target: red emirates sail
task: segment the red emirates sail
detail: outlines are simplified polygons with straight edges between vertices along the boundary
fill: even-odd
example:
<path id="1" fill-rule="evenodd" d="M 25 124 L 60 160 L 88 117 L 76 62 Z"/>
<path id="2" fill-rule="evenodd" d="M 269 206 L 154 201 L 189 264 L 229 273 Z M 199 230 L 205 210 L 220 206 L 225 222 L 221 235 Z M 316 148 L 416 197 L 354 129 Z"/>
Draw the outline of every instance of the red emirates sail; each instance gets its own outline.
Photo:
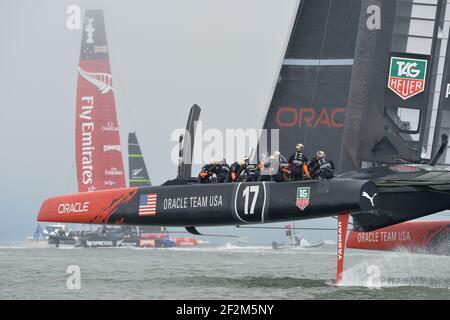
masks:
<path id="1" fill-rule="evenodd" d="M 126 187 L 122 154 L 118 124 L 115 106 L 114 93 L 103 14 L 102 10 L 87 10 L 85 14 L 78 76 L 76 111 L 76 152 L 78 187 L 79 192 L 91 191 Z"/>

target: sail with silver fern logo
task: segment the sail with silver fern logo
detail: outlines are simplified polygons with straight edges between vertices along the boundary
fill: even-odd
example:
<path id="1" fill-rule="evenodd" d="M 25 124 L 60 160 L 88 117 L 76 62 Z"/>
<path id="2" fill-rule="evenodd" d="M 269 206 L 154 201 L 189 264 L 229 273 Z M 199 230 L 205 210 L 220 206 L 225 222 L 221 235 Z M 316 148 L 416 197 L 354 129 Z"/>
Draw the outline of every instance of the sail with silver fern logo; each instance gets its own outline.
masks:
<path id="1" fill-rule="evenodd" d="M 128 140 L 128 148 L 129 170 L 129 183 L 130 187 L 151 186 L 151 181 L 147 170 L 142 152 L 137 139 L 136 133 L 132 132 L 133 133 L 129 133 Z"/>
<path id="2" fill-rule="evenodd" d="M 102 10 L 86 10 L 84 24 L 82 30 L 82 38 L 78 76 L 76 111 L 76 161 L 78 185 L 78 192 L 102 190 L 114 188 L 126 188 L 126 182 L 115 102 L 106 33 L 103 14 Z"/>

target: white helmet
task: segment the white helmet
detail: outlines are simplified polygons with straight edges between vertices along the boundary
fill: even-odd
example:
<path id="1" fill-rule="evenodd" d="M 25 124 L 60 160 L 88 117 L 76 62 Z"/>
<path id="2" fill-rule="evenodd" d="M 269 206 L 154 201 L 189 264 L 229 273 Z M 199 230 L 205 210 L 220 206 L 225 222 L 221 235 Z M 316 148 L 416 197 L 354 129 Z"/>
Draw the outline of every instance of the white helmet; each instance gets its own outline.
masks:
<path id="1" fill-rule="evenodd" d="M 324 159 L 326 155 L 324 151 L 318 151 L 316 155 L 316 156 L 320 161 L 320 159 Z"/>
<path id="2" fill-rule="evenodd" d="M 299 152 L 303 152 L 304 148 L 303 144 L 300 143 L 296 145 L 296 150 Z"/>

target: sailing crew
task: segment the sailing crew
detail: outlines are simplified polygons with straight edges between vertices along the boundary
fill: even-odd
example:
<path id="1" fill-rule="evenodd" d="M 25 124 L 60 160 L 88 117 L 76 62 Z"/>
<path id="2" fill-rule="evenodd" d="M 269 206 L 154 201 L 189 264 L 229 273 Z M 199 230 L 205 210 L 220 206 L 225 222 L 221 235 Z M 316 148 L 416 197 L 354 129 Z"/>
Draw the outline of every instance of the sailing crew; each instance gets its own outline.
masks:
<path id="1" fill-rule="evenodd" d="M 273 154 L 274 158 L 280 163 L 285 163 L 287 162 L 285 157 L 279 152 L 281 151 L 274 151 Z"/>
<path id="2" fill-rule="evenodd" d="M 229 182 L 236 182 L 239 180 L 238 179 L 245 168 L 249 163 L 249 159 L 248 157 L 244 157 L 244 159 L 236 162 L 231 165 L 229 169 L 229 173 L 227 178 L 226 181 Z"/>
<path id="3" fill-rule="evenodd" d="M 259 169 L 260 173 L 257 181 L 273 181 L 280 182 L 285 181 L 283 172 L 281 170 L 280 159 L 283 159 L 281 155 L 278 151 L 276 151 L 269 156 L 268 155 L 264 155 L 262 160 L 259 165 Z"/>
<path id="4" fill-rule="evenodd" d="M 306 179 L 310 179 L 310 174 L 308 166 L 308 160 L 304 153 L 304 145 L 300 143 L 296 145 L 296 151 L 289 157 L 290 179 L 293 181 L 300 181 Z"/>
<path id="5" fill-rule="evenodd" d="M 282 182 L 287 181 L 286 174 L 287 176 L 288 171 L 286 171 L 288 165 L 285 157 L 278 151 L 274 151 L 272 155 L 272 156 L 274 160 L 272 163 L 274 167 L 274 171 L 276 170 L 275 174 L 272 177 L 272 181 L 278 182 Z"/>
<path id="6" fill-rule="evenodd" d="M 259 175 L 259 169 L 257 164 L 248 164 L 250 165 L 246 166 L 245 173 L 245 177 L 244 181 L 247 182 L 253 182 L 258 181 Z"/>
<path id="7" fill-rule="evenodd" d="M 272 175 L 274 174 L 273 165 L 273 160 L 274 160 L 273 156 L 265 155 L 263 155 L 262 159 L 259 165 L 260 174 L 258 178 L 258 181 L 272 181 Z"/>
<path id="8" fill-rule="evenodd" d="M 334 172 L 335 168 L 334 163 L 330 160 L 326 160 L 326 155 L 324 151 L 318 151 L 315 158 L 311 161 L 310 166 L 310 174 L 313 179 L 317 180 L 332 179 L 334 176 Z"/>
<path id="9" fill-rule="evenodd" d="M 258 165 L 254 164 L 250 164 L 250 159 L 247 155 L 244 159 L 244 165 L 242 169 L 241 173 L 238 177 L 238 181 L 251 182 L 259 181 L 258 180 L 259 174 L 259 170 Z"/>
<path id="10" fill-rule="evenodd" d="M 214 173 L 216 166 L 216 161 L 212 159 L 211 163 L 207 164 L 203 166 L 200 173 L 199 172 L 198 181 L 200 183 L 210 183 L 214 174 Z"/>
<path id="11" fill-rule="evenodd" d="M 218 184 L 219 183 L 223 183 L 226 182 L 228 176 L 230 171 L 230 168 L 226 162 L 225 158 L 221 160 L 217 161 L 215 166 L 213 170 L 215 175 L 216 175 Z"/>

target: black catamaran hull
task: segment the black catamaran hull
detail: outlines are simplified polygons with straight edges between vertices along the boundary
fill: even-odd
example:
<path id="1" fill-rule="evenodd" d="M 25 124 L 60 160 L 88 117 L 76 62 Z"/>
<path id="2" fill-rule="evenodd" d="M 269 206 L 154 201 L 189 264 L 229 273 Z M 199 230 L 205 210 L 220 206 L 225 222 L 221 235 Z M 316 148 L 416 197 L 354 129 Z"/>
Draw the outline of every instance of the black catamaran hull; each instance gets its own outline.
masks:
<path id="1" fill-rule="evenodd" d="M 374 183 L 366 180 L 331 180 L 282 183 L 269 182 L 212 184 L 115 189 L 88 193 L 81 193 L 47 199 L 42 206 L 38 216 L 38 221 L 55 221 L 77 223 L 146 225 L 167 226 L 217 226 L 254 224 L 320 218 L 337 215 L 344 212 L 358 213 L 376 210 L 378 202 L 376 197 L 371 201 L 363 196 L 364 194 L 375 195 L 378 191 Z"/>
<path id="2" fill-rule="evenodd" d="M 88 193 L 81 193 L 47 199 L 42 206 L 38 216 L 38 221 L 47 221 L 71 223 L 119 224 L 193 227 L 198 226 L 217 226 L 255 224 L 321 218 L 347 213 L 352 213 L 355 231 L 369 231 L 450 209 L 450 167 L 444 166 L 414 165 L 410 164 L 378 167 L 350 172 L 330 180 L 279 183 L 269 182 L 211 184 L 191 184 L 187 181 L 181 185 L 167 185 L 152 187 L 115 189 Z"/>

